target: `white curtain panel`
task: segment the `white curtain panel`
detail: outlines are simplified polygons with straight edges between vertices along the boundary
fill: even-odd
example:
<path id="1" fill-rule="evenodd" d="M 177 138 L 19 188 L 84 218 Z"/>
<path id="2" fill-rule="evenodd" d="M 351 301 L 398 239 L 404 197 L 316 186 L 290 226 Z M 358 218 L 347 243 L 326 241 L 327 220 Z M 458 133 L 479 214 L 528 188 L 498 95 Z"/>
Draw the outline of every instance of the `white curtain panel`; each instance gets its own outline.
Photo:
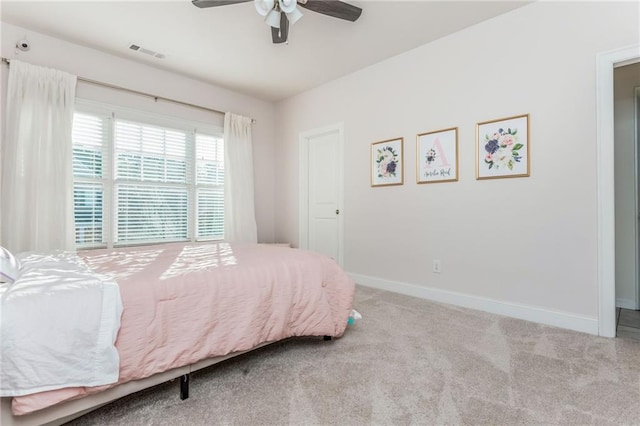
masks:
<path id="1" fill-rule="evenodd" d="M 251 243 L 257 243 L 257 229 L 255 217 L 254 194 L 254 180 L 252 146 L 251 125 L 252 119 L 231 113 L 226 113 L 224 123 L 225 178 L 224 210 L 225 216 L 225 240 L 232 242 Z"/>
<path id="2" fill-rule="evenodd" d="M 59 249 L 75 250 L 75 235 L 73 209 L 72 141 L 71 137 L 76 83 L 76 77 L 67 73 L 12 60 L 10 64 L 7 93 L 5 136 L 2 146 L 2 194 L 0 207 L 2 215 L 2 245 L 15 253 L 29 250 L 44 251 Z"/>

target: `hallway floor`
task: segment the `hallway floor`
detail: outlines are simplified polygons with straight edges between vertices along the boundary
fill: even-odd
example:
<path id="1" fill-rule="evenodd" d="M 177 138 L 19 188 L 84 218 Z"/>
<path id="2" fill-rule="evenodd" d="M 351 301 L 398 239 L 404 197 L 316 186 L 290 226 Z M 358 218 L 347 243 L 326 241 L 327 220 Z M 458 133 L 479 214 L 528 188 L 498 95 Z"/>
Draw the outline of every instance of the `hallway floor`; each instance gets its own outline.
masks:
<path id="1" fill-rule="evenodd" d="M 640 340 L 640 311 L 621 308 L 617 308 L 617 337 L 630 338 Z"/>

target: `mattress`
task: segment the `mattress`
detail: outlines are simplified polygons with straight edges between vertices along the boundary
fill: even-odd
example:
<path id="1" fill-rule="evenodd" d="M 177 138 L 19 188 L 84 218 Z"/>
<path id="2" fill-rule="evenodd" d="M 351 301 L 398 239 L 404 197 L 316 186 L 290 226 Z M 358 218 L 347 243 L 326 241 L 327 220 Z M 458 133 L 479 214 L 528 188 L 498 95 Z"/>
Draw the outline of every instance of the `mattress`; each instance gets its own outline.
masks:
<path id="1" fill-rule="evenodd" d="M 295 336 L 327 336 L 340 337 L 345 331 L 352 306 L 355 284 L 333 259 L 314 252 L 269 245 L 216 243 L 178 243 L 153 246 L 79 252 L 85 263 L 98 273 L 110 277 L 118 283 L 123 305 L 121 327 L 116 340 L 116 347 L 120 356 L 120 373 L 117 384 L 151 376 L 176 367 L 192 364 L 204 359 L 252 349 L 261 344 Z M 114 385 L 93 387 L 74 387 L 22 396 L 12 399 L 12 410 L 15 415 L 25 414 L 65 401 L 105 390 Z"/>

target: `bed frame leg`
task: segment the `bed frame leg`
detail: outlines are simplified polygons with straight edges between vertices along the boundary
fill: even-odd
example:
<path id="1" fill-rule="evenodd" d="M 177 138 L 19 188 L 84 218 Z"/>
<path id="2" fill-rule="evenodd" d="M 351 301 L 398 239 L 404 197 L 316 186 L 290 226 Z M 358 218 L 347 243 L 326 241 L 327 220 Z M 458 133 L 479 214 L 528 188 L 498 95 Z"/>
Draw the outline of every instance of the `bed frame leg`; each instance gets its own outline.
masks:
<path id="1" fill-rule="evenodd" d="M 180 399 L 183 400 L 189 398 L 189 374 L 186 374 L 180 377 Z"/>
<path id="2" fill-rule="evenodd" d="M 323 340 L 326 341 L 330 341 L 332 339 L 331 336 L 325 336 L 327 335 L 323 336 Z"/>

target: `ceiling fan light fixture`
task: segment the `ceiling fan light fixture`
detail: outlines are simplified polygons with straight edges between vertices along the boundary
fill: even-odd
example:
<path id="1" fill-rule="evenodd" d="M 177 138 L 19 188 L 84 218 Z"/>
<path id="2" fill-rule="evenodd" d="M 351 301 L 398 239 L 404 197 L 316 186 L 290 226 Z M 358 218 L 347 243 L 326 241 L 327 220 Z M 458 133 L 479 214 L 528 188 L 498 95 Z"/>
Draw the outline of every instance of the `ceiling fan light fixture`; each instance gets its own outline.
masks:
<path id="1" fill-rule="evenodd" d="M 288 14 L 293 12 L 296 8 L 297 4 L 296 0 L 278 0 L 279 6 L 281 11 L 286 13 Z"/>
<path id="2" fill-rule="evenodd" d="M 280 11 L 273 8 L 267 15 L 265 19 L 265 22 L 271 27 L 276 28 L 280 28 L 280 19 L 281 21 Z"/>
<path id="3" fill-rule="evenodd" d="M 288 19 L 290 24 L 292 25 L 296 23 L 303 15 L 299 9 L 300 8 L 294 8 L 292 12 L 288 13 L 287 14 Z"/>
<path id="4" fill-rule="evenodd" d="M 267 16 L 270 11 L 272 11 L 275 5 L 275 0 L 254 0 L 254 4 L 257 11 L 261 16 Z"/>
<path id="5" fill-rule="evenodd" d="M 321 14 L 340 19 L 353 22 L 359 18 L 362 12 L 361 8 L 353 5 L 341 0 L 253 0 L 256 11 L 263 17 L 266 24 L 269 25 L 273 44 L 288 43 L 289 27 L 294 24 L 303 16 L 298 6 Z M 241 3 L 251 2 L 252 0 L 191 0 L 196 7 L 204 8 L 231 5 Z"/>

